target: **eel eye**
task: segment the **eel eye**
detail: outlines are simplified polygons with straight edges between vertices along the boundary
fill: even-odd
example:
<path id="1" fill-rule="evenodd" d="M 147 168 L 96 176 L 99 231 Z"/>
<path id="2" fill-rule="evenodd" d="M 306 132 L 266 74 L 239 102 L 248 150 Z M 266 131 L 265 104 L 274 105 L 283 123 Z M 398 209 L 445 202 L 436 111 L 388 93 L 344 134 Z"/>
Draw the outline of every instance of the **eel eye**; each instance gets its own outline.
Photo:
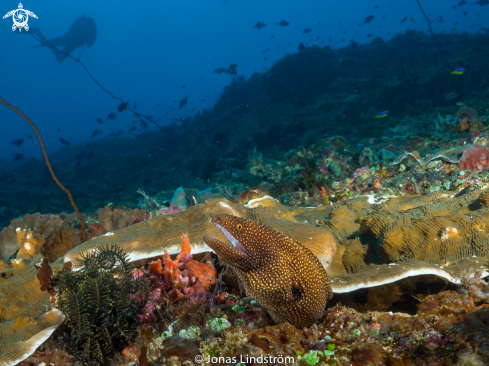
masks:
<path id="1" fill-rule="evenodd" d="M 236 228 L 237 231 L 241 231 L 243 229 L 243 225 L 241 224 L 236 224 L 235 228 Z"/>

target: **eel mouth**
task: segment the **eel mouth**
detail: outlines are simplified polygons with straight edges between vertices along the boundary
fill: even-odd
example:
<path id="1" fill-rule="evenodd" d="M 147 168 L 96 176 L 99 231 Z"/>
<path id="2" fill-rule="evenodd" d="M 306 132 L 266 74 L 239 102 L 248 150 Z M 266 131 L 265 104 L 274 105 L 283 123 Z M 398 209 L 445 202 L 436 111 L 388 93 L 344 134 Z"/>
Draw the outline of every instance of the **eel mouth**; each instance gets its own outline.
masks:
<path id="1" fill-rule="evenodd" d="M 212 222 L 226 238 L 232 245 L 235 249 L 249 256 L 251 255 L 249 253 L 242 244 L 224 227 L 215 221 L 219 220 L 218 216 L 211 216 L 211 220 Z"/>

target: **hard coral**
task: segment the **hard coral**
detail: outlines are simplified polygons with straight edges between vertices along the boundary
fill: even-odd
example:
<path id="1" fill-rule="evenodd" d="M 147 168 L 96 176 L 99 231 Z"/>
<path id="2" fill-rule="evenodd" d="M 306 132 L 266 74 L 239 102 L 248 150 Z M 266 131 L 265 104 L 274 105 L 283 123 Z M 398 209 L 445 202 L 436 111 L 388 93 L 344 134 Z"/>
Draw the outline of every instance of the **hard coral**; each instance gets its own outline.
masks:
<path id="1" fill-rule="evenodd" d="M 474 144 L 467 147 L 464 151 L 461 159 L 458 165 L 460 169 L 465 170 L 470 169 L 472 173 L 478 173 L 488 168 L 489 166 L 489 151 L 484 147 L 478 144 Z"/>
<path id="2" fill-rule="evenodd" d="M 261 329 L 255 330 L 251 336 L 250 343 L 260 348 L 265 352 L 272 354 L 270 355 L 296 356 L 297 352 L 305 353 L 305 349 L 301 342 L 307 340 L 303 334 L 304 333 L 288 323 L 283 323 L 273 326 L 268 326 Z"/>
<path id="3" fill-rule="evenodd" d="M 357 347 L 353 354 L 352 361 L 352 365 L 355 366 L 386 365 L 386 356 L 382 346 L 378 344 L 374 343 L 363 343 Z"/>
<path id="4" fill-rule="evenodd" d="M 489 283 L 485 281 L 481 278 L 483 272 L 477 269 L 473 277 L 465 278 L 464 277 L 463 282 L 466 287 L 471 295 L 478 301 L 489 302 Z"/>
<path id="5" fill-rule="evenodd" d="M 470 131 L 474 131 L 481 127 L 481 124 L 478 118 L 477 112 L 471 107 L 464 106 L 457 112 L 456 116 L 459 122 L 457 127 L 461 132 L 470 128 Z"/>

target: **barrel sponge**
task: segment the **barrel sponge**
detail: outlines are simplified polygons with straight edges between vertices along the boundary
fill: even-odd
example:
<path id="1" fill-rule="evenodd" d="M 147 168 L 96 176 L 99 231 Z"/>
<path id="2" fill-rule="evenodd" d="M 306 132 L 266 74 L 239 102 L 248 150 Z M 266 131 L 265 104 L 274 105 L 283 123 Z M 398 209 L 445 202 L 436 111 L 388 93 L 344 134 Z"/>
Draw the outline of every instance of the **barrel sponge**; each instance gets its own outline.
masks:
<path id="1" fill-rule="evenodd" d="M 466 170 L 470 169 L 472 173 L 478 173 L 488 168 L 489 166 L 489 151 L 484 147 L 478 144 L 474 144 L 467 147 L 464 151 L 461 159 L 458 165 L 460 169 Z"/>

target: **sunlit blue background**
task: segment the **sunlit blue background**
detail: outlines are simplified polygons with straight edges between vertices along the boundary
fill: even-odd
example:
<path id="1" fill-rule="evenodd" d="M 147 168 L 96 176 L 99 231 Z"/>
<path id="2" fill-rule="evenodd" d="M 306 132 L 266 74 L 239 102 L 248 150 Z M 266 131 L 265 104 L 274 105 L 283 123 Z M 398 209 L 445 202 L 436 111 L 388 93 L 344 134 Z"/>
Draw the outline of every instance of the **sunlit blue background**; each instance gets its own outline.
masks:
<path id="1" fill-rule="evenodd" d="M 94 45 L 83 53 L 81 60 L 102 85 L 124 100 L 138 103 L 137 111 L 155 117 L 188 117 L 203 109 L 212 107 L 225 85 L 230 83 L 232 76 L 212 72 L 218 68 L 238 63 L 238 74 L 247 78 L 254 72 L 263 72 L 286 54 L 296 52 L 299 42 L 336 48 L 346 46 L 352 40 L 365 44 L 377 36 L 385 40 L 411 29 L 427 31 L 428 27 L 416 1 L 376 1 L 356 0 L 334 1 L 251 0 L 161 1 L 42 1 L 23 1 L 24 8 L 34 12 L 39 19 L 29 18 L 29 26 L 40 28 L 48 39 L 64 35 L 79 15 L 93 16 L 99 31 Z M 0 20 L 0 96 L 26 113 L 40 129 L 49 152 L 63 147 L 59 140 L 60 136 L 74 144 L 90 139 L 94 129 L 105 131 L 96 140 L 120 129 L 127 130 L 134 118 L 131 112 L 118 113 L 116 121 L 107 121 L 107 114 L 117 111 L 118 102 L 103 92 L 73 60 L 67 59 L 59 65 L 49 48 L 32 48 L 38 44 L 31 36 L 12 31 L 12 18 Z M 489 25 L 488 6 L 480 6 L 473 0 L 457 7 L 460 1 L 434 0 L 419 0 L 431 20 L 434 32 L 478 32 Z M 40 156 L 39 141 L 25 137 L 34 134 L 26 122 L 7 108 L 0 105 L 0 159 L 12 160 L 14 153 L 24 152 L 27 156 Z M 1 16 L 18 7 L 17 1 L 0 0 Z M 189 97 L 187 106 L 178 111 L 178 103 L 185 96 Z M 19 138 L 26 140 L 20 148 L 9 143 Z M 259 21 L 267 25 L 259 30 L 253 27 Z M 371 23 L 363 24 L 368 15 L 375 15 Z M 277 25 L 282 19 L 291 23 L 286 27 Z M 72 55 L 78 58 L 82 49 L 77 49 Z M 105 120 L 102 126 L 96 122 L 97 117 Z M 312 28 L 311 33 L 303 34 L 304 28 Z M 159 123 L 170 123 L 169 118 Z M 270 52 L 260 53 L 269 47 Z"/>

